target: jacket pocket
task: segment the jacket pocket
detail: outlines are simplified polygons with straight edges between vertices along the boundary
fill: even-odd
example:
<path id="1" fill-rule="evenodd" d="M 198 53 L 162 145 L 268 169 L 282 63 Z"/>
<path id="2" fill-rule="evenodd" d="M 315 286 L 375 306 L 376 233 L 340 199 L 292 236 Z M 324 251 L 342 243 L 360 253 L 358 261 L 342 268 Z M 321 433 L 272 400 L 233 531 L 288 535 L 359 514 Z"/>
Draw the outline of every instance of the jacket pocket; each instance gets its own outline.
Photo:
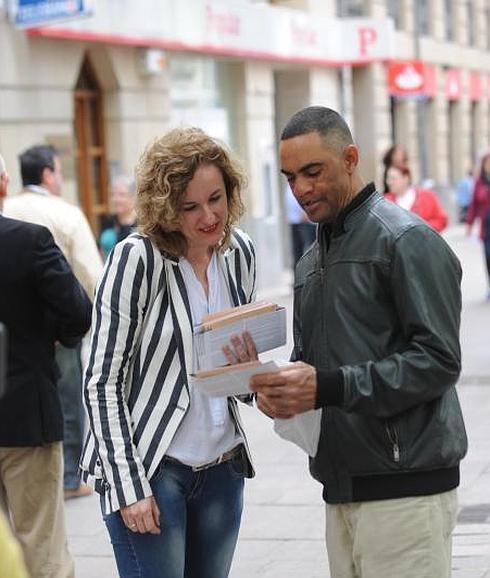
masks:
<path id="1" fill-rule="evenodd" d="M 389 448 L 393 462 L 396 464 L 400 464 L 401 458 L 400 442 L 400 438 L 398 430 L 392 420 L 387 420 L 385 423 L 385 427 L 387 435 Z"/>

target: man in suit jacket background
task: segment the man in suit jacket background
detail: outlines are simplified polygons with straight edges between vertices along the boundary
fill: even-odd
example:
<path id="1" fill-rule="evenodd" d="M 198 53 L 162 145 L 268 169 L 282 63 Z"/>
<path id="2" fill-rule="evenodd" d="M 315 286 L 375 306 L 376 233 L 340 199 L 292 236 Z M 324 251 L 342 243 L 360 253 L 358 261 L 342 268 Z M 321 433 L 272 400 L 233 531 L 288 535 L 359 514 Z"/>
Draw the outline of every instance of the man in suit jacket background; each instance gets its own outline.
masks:
<path id="1" fill-rule="evenodd" d="M 5 200 L 4 215 L 13 218 L 45 226 L 50 230 L 57 244 L 63 252 L 75 275 L 92 300 L 95 292 L 95 287 L 102 270 L 102 261 L 94 238 L 86 218 L 80 209 L 61 198 L 62 184 L 62 170 L 59 155 L 53 147 L 46 145 L 37 145 L 29 148 L 20 155 L 21 174 L 24 190 L 19 194 Z M 56 359 L 61 373 L 58 384 L 64 414 L 64 480 L 65 498 L 81 497 L 91 492 L 88 486 L 80 485 L 78 466 L 83 443 L 85 417 L 81 399 L 82 383 L 82 369 L 80 355 L 81 347 L 70 349 L 58 345 L 56 349 Z"/>
<path id="2" fill-rule="evenodd" d="M 47 228 L 0 216 L 0 321 L 6 326 L 8 334 L 7 385 L 5 394 L 0 402 L 0 504 L 10 517 L 13 528 L 20 542 L 29 571 L 33 578 L 72 578 L 74 574 L 73 561 L 68 551 L 65 527 L 62 484 L 63 474 L 62 440 L 63 436 L 63 416 L 56 387 L 57 371 L 55 360 L 55 342 L 60 342 L 67 346 L 75 346 L 90 327 L 91 303 Z M 3 160 L 0 156 L 0 213 L 8 181 Z"/>

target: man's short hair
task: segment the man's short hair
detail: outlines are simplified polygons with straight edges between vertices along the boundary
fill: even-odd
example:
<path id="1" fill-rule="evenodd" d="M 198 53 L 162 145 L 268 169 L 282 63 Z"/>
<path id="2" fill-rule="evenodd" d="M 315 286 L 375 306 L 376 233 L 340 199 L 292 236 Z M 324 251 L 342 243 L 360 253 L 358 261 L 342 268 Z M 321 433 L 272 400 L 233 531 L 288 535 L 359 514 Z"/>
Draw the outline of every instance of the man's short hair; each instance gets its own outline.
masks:
<path id="1" fill-rule="evenodd" d="M 44 169 L 48 168 L 54 171 L 55 167 L 55 158 L 58 154 L 57 150 L 52 145 L 36 145 L 26 150 L 19 156 L 22 181 L 23 186 L 38 185 L 42 184 L 42 177 Z"/>
<path id="2" fill-rule="evenodd" d="M 284 128 L 281 134 L 281 140 L 286 140 L 314 132 L 319 133 L 327 146 L 340 151 L 353 142 L 352 134 L 345 120 L 335 110 L 322 106 L 309 106 L 295 113 L 290 119 Z"/>

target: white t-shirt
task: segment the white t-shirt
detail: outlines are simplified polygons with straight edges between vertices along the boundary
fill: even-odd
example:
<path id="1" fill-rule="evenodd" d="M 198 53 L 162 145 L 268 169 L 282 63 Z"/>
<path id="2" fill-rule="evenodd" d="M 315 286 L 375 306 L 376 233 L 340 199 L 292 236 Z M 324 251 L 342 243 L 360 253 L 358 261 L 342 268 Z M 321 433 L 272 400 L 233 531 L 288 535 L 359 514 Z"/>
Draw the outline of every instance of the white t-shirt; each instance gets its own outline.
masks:
<path id="1" fill-rule="evenodd" d="M 416 192 L 414 188 L 409 188 L 404 194 L 396 197 L 395 202 L 401 207 L 406 210 L 410 211 L 416 199 Z"/>
<path id="2" fill-rule="evenodd" d="M 227 398 L 211 398 L 195 390 L 191 379 L 189 381 L 190 405 L 168 449 L 166 454 L 189 466 L 198 466 L 211 462 L 243 441 L 237 432 L 229 411 Z M 184 279 L 189 299 L 194 326 L 201 323 L 203 316 L 233 306 L 224 272 L 219 269 L 217 255 L 213 253 L 207 272 L 209 289 L 207 298 L 202 286 L 189 262 L 184 258 L 180 258 L 179 267 Z"/>

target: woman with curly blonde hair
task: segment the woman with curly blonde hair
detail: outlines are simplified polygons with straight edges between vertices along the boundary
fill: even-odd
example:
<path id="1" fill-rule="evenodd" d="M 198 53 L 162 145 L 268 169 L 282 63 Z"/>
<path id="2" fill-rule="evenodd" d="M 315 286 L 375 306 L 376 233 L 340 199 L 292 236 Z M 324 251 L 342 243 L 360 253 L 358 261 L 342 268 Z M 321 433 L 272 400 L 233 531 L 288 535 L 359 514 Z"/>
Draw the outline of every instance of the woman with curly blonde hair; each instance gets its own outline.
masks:
<path id="1" fill-rule="evenodd" d="M 104 519 L 112 542 L 121 578 L 227 578 L 237 540 L 241 516 L 244 478 L 254 474 L 235 398 L 207 398 L 194 388 L 190 374 L 193 370 L 192 330 L 205 314 L 252 301 L 255 295 L 255 252 L 249 237 L 234 226 L 243 212 L 241 193 L 245 180 L 242 168 L 223 145 L 196 128 L 174 129 L 148 146 L 137 165 L 137 206 L 139 230 L 116 245 L 107 262 L 94 302 L 90 358 L 85 377 L 85 396 L 90 428 L 82 459 L 83 478 L 100 493 Z M 246 358 L 257 356 L 251 340 L 238 345 L 235 356 Z"/>

